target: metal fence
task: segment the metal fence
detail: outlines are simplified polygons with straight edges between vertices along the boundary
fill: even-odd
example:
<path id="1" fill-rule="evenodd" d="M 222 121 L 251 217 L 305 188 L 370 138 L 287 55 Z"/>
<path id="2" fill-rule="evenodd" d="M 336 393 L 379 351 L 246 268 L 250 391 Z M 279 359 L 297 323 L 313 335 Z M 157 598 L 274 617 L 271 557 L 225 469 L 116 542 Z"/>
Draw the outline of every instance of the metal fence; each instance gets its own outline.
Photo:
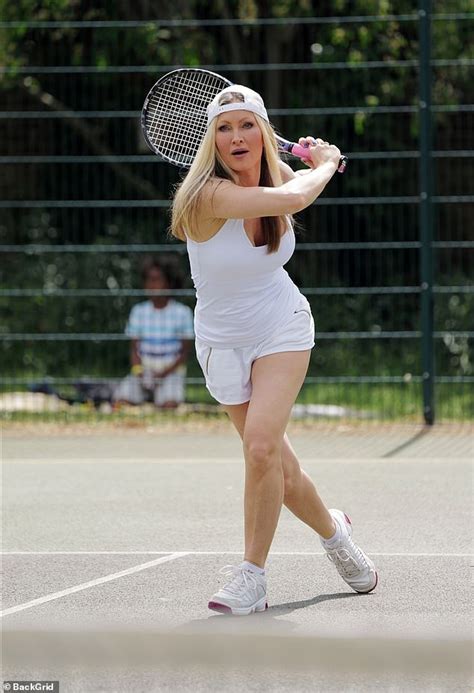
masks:
<path id="1" fill-rule="evenodd" d="M 317 203 L 301 214 L 296 253 L 287 267 L 313 306 L 318 340 L 299 402 L 299 415 L 436 421 L 471 418 L 474 411 L 472 350 L 474 299 L 468 264 L 474 247 L 472 202 L 473 104 L 466 101 L 474 63 L 468 41 L 474 13 L 430 14 L 429 2 L 421 2 L 419 11 L 403 15 L 239 19 L 107 21 L 0 21 L 0 32 L 14 57 L 1 70 L 2 109 L 0 115 L 2 190 L 0 226 L 3 276 L 0 288 L 2 364 L 0 409 L 11 418 L 36 409 L 57 411 L 53 394 L 34 401 L 32 390 L 58 391 L 68 398 L 84 380 L 117 383 L 129 370 L 129 344 L 123 329 L 131 307 L 145 295 L 140 283 L 139 264 L 144 255 L 176 254 L 188 279 L 175 297 L 192 307 L 195 303 L 184 247 L 167 236 L 169 199 L 181 172 L 147 151 L 139 132 L 139 113 L 145 95 L 156 77 L 180 65 L 203 65 L 262 92 L 276 128 L 289 138 L 311 133 L 338 143 L 351 160 L 346 174 L 333 180 Z M 188 363 L 186 401 L 190 406 L 210 403 L 194 355 Z"/>

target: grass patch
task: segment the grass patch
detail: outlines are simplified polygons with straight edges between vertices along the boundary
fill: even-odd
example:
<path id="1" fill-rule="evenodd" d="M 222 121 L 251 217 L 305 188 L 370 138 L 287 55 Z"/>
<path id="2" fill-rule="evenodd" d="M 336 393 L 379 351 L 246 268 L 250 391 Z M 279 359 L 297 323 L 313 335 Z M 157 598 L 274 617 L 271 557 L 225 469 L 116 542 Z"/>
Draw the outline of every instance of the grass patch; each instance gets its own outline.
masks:
<path id="1" fill-rule="evenodd" d="M 42 399 L 33 400 L 34 395 L 27 392 L 19 394 L 20 404 L 9 405 L 11 394 L 0 397 L 0 413 L 3 421 L 20 422 L 74 422 L 100 426 L 104 423 L 132 427 L 154 426 L 171 422 L 177 423 L 208 422 L 222 416 L 222 412 L 203 386 L 192 385 L 187 388 L 187 403 L 176 410 L 169 411 L 157 410 L 150 403 L 137 407 L 127 406 L 117 410 L 106 404 L 97 409 L 90 403 L 67 405 L 54 398 L 42 395 Z M 342 420 L 384 422 L 408 422 L 421 423 L 423 419 L 422 384 L 409 382 L 401 384 L 359 383 L 308 383 L 303 386 L 297 401 L 297 418 L 303 420 Z M 473 421 L 474 417 L 474 396 L 471 383 L 437 384 L 435 390 L 435 420 L 449 422 Z M 26 405 L 22 408 L 21 403 L 22 398 Z"/>

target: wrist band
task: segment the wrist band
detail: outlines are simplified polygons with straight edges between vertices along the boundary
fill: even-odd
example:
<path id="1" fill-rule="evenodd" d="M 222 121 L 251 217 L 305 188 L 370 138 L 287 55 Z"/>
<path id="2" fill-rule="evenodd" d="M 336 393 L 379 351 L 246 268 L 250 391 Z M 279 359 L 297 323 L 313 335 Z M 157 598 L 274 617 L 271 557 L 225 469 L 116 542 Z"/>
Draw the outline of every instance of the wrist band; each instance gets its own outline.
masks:
<path id="1" fill-rule="evenodd" d="M 132 366 L 131 371 L 132 375 L 141 375 L 143 372 L 143 366 L 140 364 L 136 364 Z"/>

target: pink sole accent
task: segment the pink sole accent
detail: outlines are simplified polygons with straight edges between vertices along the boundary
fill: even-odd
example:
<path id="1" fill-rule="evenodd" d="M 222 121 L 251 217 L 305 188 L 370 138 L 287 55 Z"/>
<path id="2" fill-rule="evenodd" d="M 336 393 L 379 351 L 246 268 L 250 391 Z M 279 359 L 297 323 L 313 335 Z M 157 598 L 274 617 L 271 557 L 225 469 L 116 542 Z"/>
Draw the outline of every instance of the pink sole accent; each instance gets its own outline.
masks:
<path id="1" fill-rule="evenodd" d="M 346 513 L 343 513 L 346 520 L 349 525 L 352 525 L 350 518 L 348 517 Z"/>
<path id="2" fill-rule="evenodd" d="M 208 603 L 208 608 L 210 609 L 221 613 L 232 614 L 232 612 L 231 608 L 225 605 L 221 604 L 212 601 Z"/>
<path id="3" fill-rule="evenodd" d="M 211 601 L 211 602 L 208 603 L 208 609 L 216 611 L 222 613 L 229 614 L 233 615 L 231 614 L 233 613 L 231 608 L 225 605 Z M 265 605 L 265 610 L 269 609 L 268 603 L 267 601 Z"/>

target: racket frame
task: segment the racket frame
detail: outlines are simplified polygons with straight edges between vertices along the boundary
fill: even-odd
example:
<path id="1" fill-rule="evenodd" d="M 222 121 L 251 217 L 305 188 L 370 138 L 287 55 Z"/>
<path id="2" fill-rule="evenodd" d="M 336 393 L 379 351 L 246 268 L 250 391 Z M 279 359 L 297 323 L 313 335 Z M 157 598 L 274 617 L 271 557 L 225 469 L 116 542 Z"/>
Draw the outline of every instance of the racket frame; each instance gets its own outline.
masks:
<path id="1" fill-rule="evenodd" d="M 174 78 L 178 78 L 180 73 L 202 73 L 214 79 L 222 84 L 222 87 L 216 92 L 214 96 L 220 91 L 225 88 L 234 84 L 231 81 L 219 74 L 209 70 L 201 68 L 191 68 L 187 67 L 177 69 L 169 72 L 162 76 L 150 89 L 145 99 L 141 114 L 140 122 L 144 138 L 147 144 L 153 152 L 172 164 L 185 168 L 190 168 L 192 161 L 189 163 L 177 160 L 157 148 L 150 138 L 147 125 L 147 117 L 149 113 L 149 106 L 150 102 L 156 95 L 160 85 L 170 81 Z M 275 137 L 277 141 L 280 151 L 285 152 L 303 160 L 310 158 L 303 156 L 301 145 L 286 139 L 275 133 Z M 340 159 L 337 171 L 342 174 L 345 171 L 348 160 L 346 156 L 342 155 Z M 299 153 L 293 150 L 299 150 Z"/>
<path id="2" fill-rule="evenodd" d="M 147 144 L 153 152 L 172 164 L 185 168 L 189 168 L 191 164 L 184 163 L 168 155 L 156 147 L 150 138 L 147 126 L 147 117 L 149 114 L 149 104 L 153 97 L 155 97 L 161 85 L 170 81 L 174 78 L 179 78 L 180 74 L 192 72 L 195 73 L 203 73 L 207 76 L 212 77 L 217 81 L 222 82 L 222 87 L 216 93 L 228 86 L 232 85 L 231 81 L 214 72 L 200 68 L 179 68 L 163 75 L 150 89 L 145 99 L 140 118 L 141 127 L 144 138 Z"/>

